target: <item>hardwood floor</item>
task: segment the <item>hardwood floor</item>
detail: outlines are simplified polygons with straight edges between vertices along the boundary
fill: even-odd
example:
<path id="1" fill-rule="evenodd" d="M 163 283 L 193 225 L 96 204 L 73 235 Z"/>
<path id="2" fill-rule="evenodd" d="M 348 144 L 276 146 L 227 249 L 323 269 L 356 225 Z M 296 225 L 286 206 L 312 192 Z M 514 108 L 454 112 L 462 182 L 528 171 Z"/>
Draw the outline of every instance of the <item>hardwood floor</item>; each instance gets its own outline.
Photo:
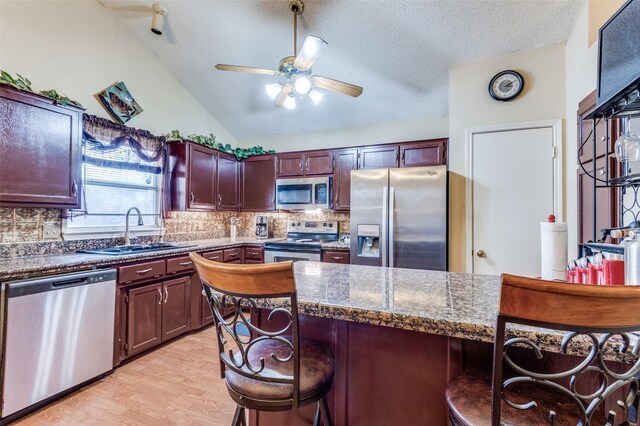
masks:
<path id="1" fill-rule="evenodd" d="M 115 370 L 113 374 L 15 423 L 20 426 L 43 425 L 87 426 L 96 425 L 230 425 L 236 405 L 229 396 L 220 375 L 214 327 L 211 327 L 198 333 L 186 336 L 166 346 L 156 350 Z"/>

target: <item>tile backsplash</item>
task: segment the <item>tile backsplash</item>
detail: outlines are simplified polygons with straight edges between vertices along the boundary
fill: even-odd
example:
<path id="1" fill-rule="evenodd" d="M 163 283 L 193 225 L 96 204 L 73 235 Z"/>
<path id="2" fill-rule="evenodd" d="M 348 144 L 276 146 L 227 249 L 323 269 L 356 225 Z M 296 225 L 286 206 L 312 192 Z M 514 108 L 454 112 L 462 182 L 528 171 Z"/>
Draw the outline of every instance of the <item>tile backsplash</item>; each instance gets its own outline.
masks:
<path id="1" fill-rule="evenodd" d="M 124 243 L 122 237 L 73 241 L 64 241 L 61 235 L 62 223 L 59 210 L 38 208 L 0 208 L 0 259 L 36 255 L 61 254 L 83 249 Z M 349 232 L 349 214 L 328 212 L 316 213 L 287 213 L 283 212 L 265 213 L 199 212 L 170 212 L 164 223 L 164 240 L 174 242 L 225 237 L 230 235 L 229 217 L 234 216 L 239 217 L 238 237 L 251 237 L 255 235 L 255 222 L 257 216 L 270 216 L 273 236 L 277 238 L 285 237 L 287 222 L 292 221 L 319 220 L 317 221 L 334 220 L 339 222 L 339 230 L 341 234 Z M 57 230 L 56 238 L 44 238 L 43 230 L 45 226 Z M 155 242 L 158 237 L 140 237 L 137 242 Z"/>

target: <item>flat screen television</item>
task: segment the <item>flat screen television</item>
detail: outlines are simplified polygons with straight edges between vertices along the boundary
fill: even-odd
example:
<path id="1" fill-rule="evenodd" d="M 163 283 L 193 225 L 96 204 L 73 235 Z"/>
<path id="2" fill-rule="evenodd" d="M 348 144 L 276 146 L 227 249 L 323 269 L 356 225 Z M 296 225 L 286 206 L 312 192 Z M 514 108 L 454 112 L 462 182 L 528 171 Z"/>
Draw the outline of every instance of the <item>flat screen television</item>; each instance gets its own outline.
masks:
<path id="1" fill-rule="evenodd" d="M 597 100 L 597 107 L 609 107 L 637 88 L 640 83 L 640 0 L 628 0 L 602 27 L 599 32 L 598 57 Z"/>

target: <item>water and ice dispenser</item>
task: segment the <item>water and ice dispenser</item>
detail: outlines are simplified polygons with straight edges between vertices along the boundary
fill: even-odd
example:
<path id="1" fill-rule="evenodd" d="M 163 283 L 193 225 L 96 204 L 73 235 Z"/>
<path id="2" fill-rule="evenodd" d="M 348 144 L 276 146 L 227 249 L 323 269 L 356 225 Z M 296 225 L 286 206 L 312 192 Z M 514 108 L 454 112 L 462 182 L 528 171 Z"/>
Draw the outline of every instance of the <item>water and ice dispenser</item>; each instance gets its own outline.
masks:
<path id="1" fill-rule="evenodd" d="M 357 225 L 357 255 L 361 257 L 373 257 L 380 258 L 380 225 Z"/>

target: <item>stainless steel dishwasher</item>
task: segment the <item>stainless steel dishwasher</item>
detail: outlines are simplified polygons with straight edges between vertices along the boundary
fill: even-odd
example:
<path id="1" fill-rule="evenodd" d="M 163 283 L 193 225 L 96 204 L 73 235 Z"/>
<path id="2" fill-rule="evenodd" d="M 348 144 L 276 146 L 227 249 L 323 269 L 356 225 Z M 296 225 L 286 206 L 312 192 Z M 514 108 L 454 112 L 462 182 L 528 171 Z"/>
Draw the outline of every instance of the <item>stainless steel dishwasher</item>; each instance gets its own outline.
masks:
<path id="1" fill-rule="evenodd" d="M 1 417 L 3 418 L 66 390 L 97 377 L 113 369 L 113 360 L 116 271 L 111 268 L 2 283 L 2 308 L 0 315 L 4 338 L 3 353 L 2 403 Z"/>

